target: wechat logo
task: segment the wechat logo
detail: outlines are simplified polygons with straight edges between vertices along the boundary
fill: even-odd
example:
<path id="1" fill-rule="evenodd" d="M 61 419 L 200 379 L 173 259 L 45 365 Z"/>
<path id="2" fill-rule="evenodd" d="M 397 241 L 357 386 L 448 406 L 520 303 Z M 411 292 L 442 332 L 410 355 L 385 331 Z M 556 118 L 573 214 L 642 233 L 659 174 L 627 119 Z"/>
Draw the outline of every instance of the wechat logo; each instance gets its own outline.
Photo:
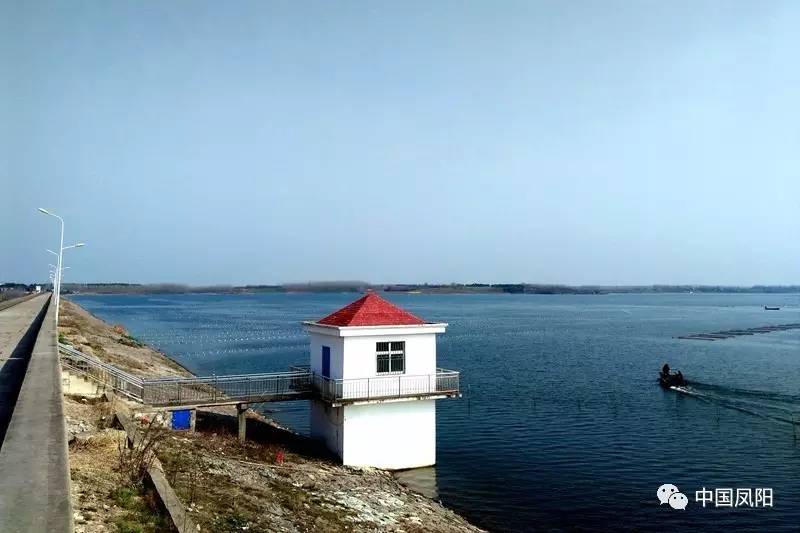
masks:
<path id="1" fill-rule="evenodd" d="M 678 487 L 672 484 L 663 484 L 658 489 L 657 496 L 661 505 L 667 503 L 674 509 L 678 509 L 685 510 L 688 504 L 688 500 L 687 496 L 679 491 Z"/>

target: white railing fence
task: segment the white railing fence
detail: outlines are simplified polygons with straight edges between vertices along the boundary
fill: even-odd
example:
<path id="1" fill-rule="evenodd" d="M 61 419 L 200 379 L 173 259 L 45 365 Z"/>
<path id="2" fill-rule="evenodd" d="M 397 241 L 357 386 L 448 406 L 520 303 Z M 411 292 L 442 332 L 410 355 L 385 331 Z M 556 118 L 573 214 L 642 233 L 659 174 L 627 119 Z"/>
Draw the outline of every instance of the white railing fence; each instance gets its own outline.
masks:
<path id="1" fill-rule="evenodd" d="M 253 403 L 283 400 L 317 398 L 332 402 L 352 401 L 422 396 L 459 395 L 460 372 L 438 368 L 435 374 L 421 375 L 410 375 L 400 374 L 357 379 L 332 379 L 313 373 L 308 367 L 298 366 L 287 372 L 197 377 L 178 377 L 144 378 L 124 371 L 95 357 L 81 352 L 68 345 L 59 343 L 62 365 L 72 371 L 103 384 L 128 397 L 145 404 L 157 406 L 204 405 L 239 403 Z"/>
<path id="2" fill-rule="evenodd" d="M 313 383 L 315 389 L 323 399 L 330 401 L 383 399 L 387 398 L 446 394 L 450 395 L 459 393 L 459 372 L 437 368 L 436 374 L 418 375 L 408 375 L 402 374 L 354 379 L 333 379 L 314 374 Z"/>

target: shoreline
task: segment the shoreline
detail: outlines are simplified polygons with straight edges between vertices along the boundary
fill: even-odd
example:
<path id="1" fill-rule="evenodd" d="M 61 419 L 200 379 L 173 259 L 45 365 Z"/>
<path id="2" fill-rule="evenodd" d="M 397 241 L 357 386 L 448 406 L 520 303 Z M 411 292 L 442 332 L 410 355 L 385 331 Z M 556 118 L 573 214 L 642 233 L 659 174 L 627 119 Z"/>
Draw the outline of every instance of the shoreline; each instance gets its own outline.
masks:
<path id="1" fill-rule="evenodd" d="M 298 531 L 292 524 L 295 517 L 303 517 L 305 525 L 312 520 L 311 531 L 390 531 L 454 533 L 475 533 L 483 530 L 469 522 L 455 511 L 403 482 L 393 473 L 381 470 L 345 467 L 316 449 L 318 444 L 252 409 L 247 412 L 255 437 L 248 432 L 248 442 L 240 445 L 235 441 L 235 429 L 227 427 L 236 418 L 229 408 L 198 409 L 198 431 L 194 434 L 170 431 L 175 436 L 167 440 L 161 460 L 168 475 L 175 474 L 177 494 L 204 501 L 194 517 L 205 530 L 225 530 L 215 521 L 230 510 L 227 499 L 204 499 L 196 496 L 195 486 L 186 486 L 180 481 L 188 456 L 195 465 L 194 482 L 202 478 L 211 478 L 203 493 L 214 494 L 214 489 L 224 486 L 248 501 L 237 513 L 247 517 L 250 531 Z M 123 325 L 111 325 L 74 302 L 64 298 L 59 326 L 59 337 L 109 363 L 141 376 L 172 375 L 194 375 L 191 371 L 165 353 L 146 345 L 128 334 Z M 261 472 L 260 477 L 242 469 L 243 462 Z M 286 460 L 276 461 L 278 449 L 283 450 Z M 290 464 L 293 471 L 286 485 L 286 467 Z M 79 428 L 82 432 L 91 423 L 81 422 Z M 274 522 L 261 523 L 266 515 Z M 87 533 L 96 529 L 81 528 Z M 244 484 L 249 491 L 241 492 Z M 251 492 L 262 497 L 253 498 Z M 297 508 L 297 500 L 304 503 Z"/>

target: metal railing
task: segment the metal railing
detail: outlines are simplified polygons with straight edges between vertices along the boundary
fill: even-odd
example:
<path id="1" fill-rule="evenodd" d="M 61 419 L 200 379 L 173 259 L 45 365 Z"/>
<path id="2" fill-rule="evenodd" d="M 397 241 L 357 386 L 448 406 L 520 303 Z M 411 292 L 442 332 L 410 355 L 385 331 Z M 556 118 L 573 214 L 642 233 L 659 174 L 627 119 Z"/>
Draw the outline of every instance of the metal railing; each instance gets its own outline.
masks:
<path id="1" fill-rule="evenodd" d="M 187 405 L 208 405 L 230 403 L 253 403 L 306 398 L 312 394 L 310 372 L 283 372 L 279 373 L 271 373 L 201 377 L 188 377 L 147 379 L 143 381 L 144 387 L 143 402 L 154 406 Z"/>
<path id="2" fill-rule="evenodd" d="M 304 366 L 294 367 L 288 372 L 194 377 L 180 377 L 142 378 L 76 350 L 71 346 L 59 343 L 62 364 L 67 368 L 105 385 L 130 398 L 145 404 L 156 406 L 201 406 L 317 398 L 331 402 L 343 402 L 410 397 L 441 396 L 456 396 L 459 392 L 459 372 L 438 368 L 435 374 L 423 375 L 391 375 L 357 379 L 331 379 L 314 373 Z"/>
<path id="3" fill-rule="evenodd" d="M 209 405 L 232 403 L 250 403 L 307 397 L 311 395 L 311 372 L 304 371 L 201 377 L 177 377 L 143 378 L 124 371 L 95 357 L 83 353 L 66 344 L 59 343 L 62 365 L 70 370 L 108 387 L 130 398 L 145 404 L 156 406 Z"/>
<path id="4" fill-rule="evenodd" d="M 426 396 L 453 396 L 459 394 L 459 384 L 460 376 L 459 372 L 438 368 L 436 374 L 420 375 L 407 375 L 403 374 L 354 379 L 333 379 L 314 374 L 313 379 L 314 388 L 323 400 L 334 402 L 368 400 Z"/>
<path id="5" fill-rule="evenodd" d="M 61 354 L 61 361 L 63 366 L 77 373 L 106 386 L 130 398 L 142 402 L 144 393 L 144 382 L 142 378 L 119 369 L 111 364 L 105 363 L 94 357 L 81 352 L 68 345 L 59 343 L 59 350 Z"/>

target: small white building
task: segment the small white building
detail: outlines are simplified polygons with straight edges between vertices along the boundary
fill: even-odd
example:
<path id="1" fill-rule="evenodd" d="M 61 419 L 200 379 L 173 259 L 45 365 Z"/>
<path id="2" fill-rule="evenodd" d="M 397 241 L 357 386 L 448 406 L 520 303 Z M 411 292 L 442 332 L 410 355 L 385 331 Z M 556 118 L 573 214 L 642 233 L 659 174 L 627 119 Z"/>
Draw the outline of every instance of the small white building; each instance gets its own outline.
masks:
<path id="1" fill-rule="evenodd" d="M 337 454 L 345 465 L 375 467 L 385 469 L 406 469 L 433 465 L 436 461 L 436 399 L 459 396 L 459 373 L 436 368 L 436 335 L 445 332 L 446 323 L 428 323 L 371 292 L 347 306 L 315 322 L 305 322 L 304 326 L 310 335 L 310 364 L 317 396 L 311 406 L 311 432 L 313 437 L 323 439 L 330 450 Z"/>

